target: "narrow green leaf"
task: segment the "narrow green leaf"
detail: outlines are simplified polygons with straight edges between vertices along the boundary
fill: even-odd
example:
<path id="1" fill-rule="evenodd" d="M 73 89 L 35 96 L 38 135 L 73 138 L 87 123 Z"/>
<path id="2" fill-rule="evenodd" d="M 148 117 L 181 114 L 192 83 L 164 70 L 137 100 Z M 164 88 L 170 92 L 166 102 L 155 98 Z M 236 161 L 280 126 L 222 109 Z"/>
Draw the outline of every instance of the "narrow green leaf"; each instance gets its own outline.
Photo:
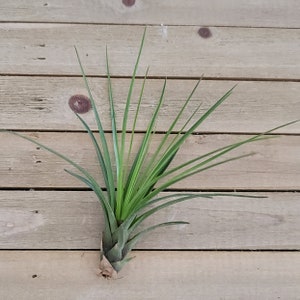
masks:
<path id="1" fill-rule="evenodd" d="M 184 195 L 173 200 L 170 200 L 148 210 L 149 211 L 144 212 L 136 219 L 134 223 L 131 227 L 131 231 L 133 230 L 149 217 L 155 213 L 165 208 L 176 204 L 182 202 L 198 197 L 197 194 L 192 194 L 186 196 Z M 151 202 L 154 203 L 154 201 Z"/>
<path id="2" fill-rule="evenodd" d="M 133 143 L 135 134 L 136 126 L 140 110 L 141 102 L 143 97 L 145 85 L 149 70 L 149 67 L 148 67 L 145 74 L 142 85 L 141 89 L 137 106 L 135 113 L 134 120 L 131 133 L 129 148 L 127 158 L 127 164 L 129 164 L 129 160 L 132 152 Z"/>
<path id="3" fill-rule="evenodd" d="M 146 32 L 146 28 L 145 28 L 140 46 L 131 81 L 129 89 L 125 108 L 123 116 L 120 151 L 119 162 L 120 166 L 124 166 L 125 146 L 126 135 L 129 110 L 131 102 L 132 94 L 136 76 L 137 71 L 141 55 L 144 43 Z M 123 167 L 119 171 L 119 175 L 117 181 L 117 195 L 116 212 L 116 216 L 118 220 L 122 220 L 123 196 L 125 183 L 124 176 L 125 171 Z"/>
<path id="4" fill-rule="evenodd" d="M 125 264 L 126 264 L 133 259 L 135 258 L 133 257 L 126 257 L 120 261 L 114 262 L 112 264 L 113 268 L 118 272 L 123 268 Z"/>
<path id="5" fill-rule="evenodd" d="M 93 96 L 82 65 L 79 54 L 76 47 L 75 46 L 75 50 L 77 58 L 80 68 L 83 79 L 91 102 L 93 111 L 97 125 L 101 143 L 103 151 L 103 158 L 110 189 L 109 190 L 109 195 L 114 198 L 115 198 L 114 191 L 115 190 L 111 188 L 114 186 L 114 176 L 113 172 L 112 161 L 109 152 L 109 150 L 103 127 L 99 116 Z M 113 201 L 115 200 L 111 200 L 111 202 Z"/>
<path id="6" fill-rule="evenodd" d="M 196 193 L 189 194 L 187 193 L 181 193 L 183 194 L 178 193 L 180 194 L 168 195 L 169 196 L 160 197 L 148 202 L 138 210 L 145 210 L 146 207 L 155 204 L 164 200 L 168 198 L 176 198 L 172 200 L 169 200 L 142 213 L 134 222 L 134 227 L 136 227 L 146 219 L 155 213 L 167 207 L 174 205 L 178 203 L 197 198 L 200 198 L 211 199 L 215 197 L 220 197 L 220 196 L 224 197 L 255 198 L 268 198 L 264 196 L 250 195 L 242 194 L 234 193 L 236 194 L 228 193 L 207 193 L 209 194 L 201 193 L 202 194 Z"/>
<path id="7" fill-rule="evenodd" d="M 265 135 L 270 133 L 283 127 L 291 125 L 300 121 L 297 120 L 281 125 L 265 132 L 254 136 L 250 138 L 241 141 L 218 149 L 205 154 L 194 159 L 184 163 L 170 170 L 165 172 L 161 175 L 156 177 L 151 181 L 148 179 L 147 184 L 151 186 L 155 185 L 158 181 L 168 176 L 176 171 L 182 172 L 178 175 L 173 177 L 161 186 L 150 193 L 145 197 L 142 190 L 136 193 L 135 197 L 132 201 L 133 204 L 129 210 L 134 210 L 134 207 L 138 205 L 139 201 L 145 203 L 150 199 L 155 196 L 161 191 L 175 183 L 195 174 L 218 165 L 223 164 L 232 160 L 240 159 L 245 156 L 235 157 L 232 159 L 225 160 L 219 163 L 211 165 L 208 167 L 200 169 L 203 166 L 218 158 L 227 153 L 247 143 L 253 142 L 257 140 L 261 140 L 269 137 Z M 202 162 L 199 163 L 186 171 L 182 171 L 183 168 L 187 166 L 212 154 L 216 154 Z"/>
<path id="8" fill-rule="evenodd" d="M 171 222 L 167 222 L 155 225 L 148 228 L 138 233 L 126 243 L 126 244 L 123 251 L 123 255 L 126 256 L 133 248 L 140 239 L 143 236 L 151 231 L 161 227 L 179 225 L 184 225 L 189 224 L 188 222 L 180 221 L 175 221 Z"/>
<path id="9" fill-rule="evenodd" d="M 108 214 L 110 227 L 111 227 L 111 230 L 115 230 L 117 223 L 108 201 L 104 194 L 102 190 L 95 180 L 86 170 L 76 163 L 64 155 L 41 143 L 40 143 L 33 139 L 29 137 L 16 132 L 9 131 L 5 131 L 22 138 L 35 144 L 51 153 L 64 160 L 81 172 L 85 177 L 92 185 L 96 194 L 102 199 L 106 199 L 103 203 L 105 203 L 107 211 L 110 211 L 110 214 Z"/>
<path id="10" fill-rule="evenodd" d="M 179 170 L 181 170 L 187 166 L 192 164 L 196 162 L 197 161 L 209 156 L 214 155 L 203 162 L 200 163 L 196 166 L 200 166 L 210 162 L 237 148 L 241 147 L 242 145 L 271 138 L 275 138 L 277 136 L 265 136 L 279 129 L 290 125 L 295 123 L 299 121 L 300 120 L 296 120 L 276 127 L 267 131 L 266 132 L 255 135 L 247 139 L 242 140 L 236 143 L 231 144 L 224 147 L 219 148 L 203 155 L 179 165 L 161 175 L 157 180 L 159 180 Z"/>
<path id="11" fill-rule="evenodd" d="M 170 126 L 168 130 L 164 135 L 160 143 L 155 152 L 152 156 L 149 162 L 145 168 L 145 174 L 140 178 L 139 185 L 142 185 L 141 181 L 150 181 L 154 177 L 163 173 L 168 167 L 176 155 L 177 151 L 175 151 L 173 155 L 168 159 L 164 159 L 164 156 L 172 146 L 180 135 L 181 135 L 183 131 L 199 109 L 201 104 L 197 107 L 179 131 L 175 136 L 172 141 L 167 147 L 163 155 L 161 155 L 162 149 L 167 145 L 167 141 L 174 128 L 185 110 L 191 99 L 198 87 L 201 82 L 203 75 L 199 80 L 195 86 L 187 99 L 181 108 L 179 112 Z M 153 188 L 153 184 L 149 189 L 149 190 Z"/>
<path id="12" fill-rule="evenodd" d="M 113 144 L 115 157 L 116 163 L 117 178 L 119 178 L 120 172 L 120 168 L 121 170 L 122 166 L 120 163 L 120 155 L 118 138 L 116 122 L 115 108 L 114 103 L 112 89 L 111 74 L 110 76 L 109 61 L 108 52 L 106 46 L 106 67 L 107 71 L 108 87 L 108 95 L 110 107 L 110 115 L 112 130 Z"/>
<path id="13" fill-rule="evenodd" d="M 79 119 L 87 131 L 92 141 L 98 158 L 99 164 L 105 183 L 105 185 L 109 194 L 109 197 L 108 197 L 111 208 L 114 210 L 115 202 L 115 188 L 114 183 L 112 179 L 108 174 L 107 168 L 103 158 L 102 152 L 98 143 L 93 133 L 85 121 L 77 114 L 76 115 Z"/>
<path id="14" fill-rule="evenodd" d="M 162 105 L 165 91 L 166 87 L 166 80 L 165 80 L 161 95 L 157 106 L 153 114 L 143 139 L 138 153 L 130 171 L 128 177 L 127 181 L 126 196 L 124 200 L 124 205 L 123 210 L 122 219 L 125 219 L 128 212 L 126 208 L 128 204 L 131 200 L 134 192 L 134 187 L 137 181 L 138 176 L 140 176 L 141 169 L 144 162 L 147 156 L 147 150 L 149 146 L 150 138 L 152 134 L 157 118 L 159 112 Z"/>
<path id="15" fill-rule="evenodd" d="M 154 185 L 158 181 L 157 177 L 163 176 L 163 172 L 166 171 L 164 167 L 170 163 L 174 158 L 178 150 L 183 143 L 206 118 L 215 110 L 228 98 L 235 86 L 227 92 L 198 119 L 184 134 L 180 135 L 178 140 L 174 143 L 168 149 L 157 162 L 156 167 L 147 172 L 148 176 L 145 179 L 149 186 L 149 188 Z M 136 195 L 135 199 L 139 199 L 141 193 L 144 193 L 145 186 L 144 189 L 140 191 Z M 198 82 L 191 94 L 189 98 L 190 99 L 198 86 Z M 135 205 L 138 200 L 132 200 L 131 203 L 131 207 Z M 128 208 L 127 212 L 131 210 Z M 161 167 L 163 171 L 161 173 Z M 157 176 L 158 173 L 161 176 Z"/>

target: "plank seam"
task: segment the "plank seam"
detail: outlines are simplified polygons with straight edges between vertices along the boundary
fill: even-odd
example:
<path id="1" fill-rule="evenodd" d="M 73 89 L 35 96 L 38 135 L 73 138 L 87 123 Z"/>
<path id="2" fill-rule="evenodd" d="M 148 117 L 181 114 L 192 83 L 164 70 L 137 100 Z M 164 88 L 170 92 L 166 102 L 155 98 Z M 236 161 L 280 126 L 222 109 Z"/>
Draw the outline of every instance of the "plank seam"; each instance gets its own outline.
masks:
<path id="1" fill-rule="evenodd" d="M 13 132 L 26 133 L 54 133 L 52 134 L 59 133 L 80 133 L 84 134 L 88 132 L 81 130 L 66 130 L 60 129 L 62 130 L 54 129 L 56 130 L 50 129 L 22 129 L 22 130 L 15 128 L 2 128 L 5 130 Z M 240 135 L 252 136 L 257 135 L 262 133 L 264 132 L 230 132 L 232 131 L 225 132 L 221 132 L 213 131 L 215 132 L 205 131 L 201 131 L 190 134 L 193 136 L 198 136 L 205 135 L 205 136 L 212 135 L 223 135 L 242 136 Z M 273 132 L 266 135 L 271 136 L 289 136 L 296 137 L 300 136 L 300 133 L 277 133 Z M 156 130 L 155 135 L 163 135 L 167 133 L 164 131 L 157 131 Z M 144 131 L 140 131 L 136 130 L 135 133 L 138 134 L 143 134 L 146 132 Z M 111 134 L 111 130 L 104 130 L 105 135 L 106 134 Z M 171 134 L 178 134 L 178 132 L 176 131 L 172 131 Z M 96 133 L 99 131 L 95 130 L 90 130 L 94 133 Z M 127 134 L 131 134 L 133 132 L 129 131 L 126 131 Z M 120 133 L 123 131 L 118 131 L 116 132 Z"/>
<path id="2" fill-rule="evenodd" d="M 283 252 L 287 253 L 292 252 L 300 252 L 300 249 L 220 249 L 208 249 L 210 248 L 204 249 L 169 249 L 165 248 L 167 249 L 134 249 L 133 252 L 257 252 L 273 252 L 271 253 L 278 252 Z M 50 249 L 29 249 L 31 248 L 23 249 L 19 249 L 1 248 L 0 253 L 5 251 L 18 252 L 54 252 L 52 251 L 61 252 L 82 252 L 80 251 L 87 252 L 93 252 L 98 251 L 100 250 L 96 248 L 94 249 L 86 249 L 82 248 L 74 249 L 54 249 L 56 248 Z"/>
<path id="3" fill-rule="evenodd" d="M 163 79 L 172 80 L 198 80 L 202 77 L 202 80 L 213 81 L 237 81 L 246 82 L 250 81 L 257 82 L 300 82 L 300 78 L 272 78 L 250 77 L 216 77 L 210 76 L 206 77 L 196 76 L 185 77 L 177 76 L 148 76 L 147 79 L 152 80 L 150 79 L 157 80 L 165 80 Z M 52 73 L 47 74 L 17 73 L 0 73 L 0 77 L 44 77 L 59 78 L 63 77 L 68 78 L 82 78 L 82 75 L 66 74 L 50 74 Z M 117 75 L 111 75 L 111 79 L 131 79 L 133 76 Z M 106 79 L 108 77 L 105 75 L 89 75 L 87 74 L 86 78 L 97 78 L 101 79 L 102 78 Z M 144 77 L 138 75 L 134 78 L 139 79 L 144 79 Z"/>
<path id="4" fill-rule="evenodd" d="M 83 25 L 106 26 L 134 26 L 138 27 L 145 26 L 158 27 L 162 25 L 161 23 L 116 23 L 112 23 L 106 22 L 108 23 L 94 22 L 72 22 L 54 21 L 56 22 L 50 21 L 0 21 L 0 24 L 51 24 L 74 25 Z M 202 27 L 228 28 L 242 28 L 249 29 L 247 28 L 254 29 L 268 29 L 289 30 L 299 30 L 300 27 L 281 27 L 267 26 L 233 25 L 215 25 L 207 23 L 208 24 L 170 24 L 164 23 L 163 26 L 176 27 L 193 27 L 197 26 Z"/>
<path id="5" fill-rule="evenodd" d="M 292 190 L 286 189 L 256 189 L 250 190 L 252 189 L 200 189 L 179 189 L 173 188 L 175 189 L 170 188 L 161 192 L 195 192 L 199 193 L 214 192 L 223 193 L 221 192 L 228 193 L 236 193 L 234 192 L 241 193 L 300 193 L 300 189 L 290 189 Z M 38 191 L 58 191 L 65 192 L 72 191 L 76 192 L 78 191 L 87 192 L 91 192 L 92 190 L 88 188 L 82 187 L 45 187 L 8 187 L 2 186 L 4 187 L 0 187 L 0 191 Z M 102 188 L 103 191 L 106 191 L 106 188 Z"/>

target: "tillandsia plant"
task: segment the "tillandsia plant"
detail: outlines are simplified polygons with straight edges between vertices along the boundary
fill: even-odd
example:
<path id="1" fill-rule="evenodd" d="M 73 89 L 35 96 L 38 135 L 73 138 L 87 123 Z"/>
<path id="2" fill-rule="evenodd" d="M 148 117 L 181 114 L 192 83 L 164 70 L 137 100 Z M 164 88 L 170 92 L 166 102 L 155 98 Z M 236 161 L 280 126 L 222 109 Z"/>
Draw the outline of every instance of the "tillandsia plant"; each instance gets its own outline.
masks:
<path id="1" fill-rule="evenodd" d="M 133 105 L 132 100 L 132 95 L 138 67 L 145 38 L 145 29 L 130 84 L 122 122 L 121 132 L 118 133 L 117 128 L 108 54 L 106 49 L 106 63 L 108 86 L 108 98 L 110 109 L 111 130 L 113 150 L 109 150 L 109 144 L 92 94 L 78 53 L 75 47 L 79 64 L 88 93 L 97 126 L 97 133 L 100 137 L 96 137 L 89 126 L 80 115 L 76 114 L 90 138 L 95 150 L 104 181 L 104 187 L 84 168 L 66 156 L 44 145 L 33 139 L 15 132 L 12 133 L 25 139 L 56 155 L 74 167 L 76 171 L 65 170 L 66 172 L 86 184 L 96 195 L 102 207 L 105 223 L 102 239 L 102 243 L 100 267 L 101 274 L 106 277 L 114 277 L 131 258 L 129 254 L 139 240 L 146 234 L 159 227 L 186 224 L 188 222 L 179 221 L 167 222 L 154 225 L 145 229 L 141 229 L 140 225 L 149 217 L 158 211 L 175 204 L 198 197 L 207 198 L 218 196 L 227 196 L 230 194 L 214 193 L 175 193 L 162 196 L 161 192 L 178 182 L 188 177 L 233 160 L 239 159 L 248 155 L 224 158 L 224 155 L 243 145 L 268 138 L 267 134 L 297 121 L 292 122 L 277 127 L 266 132 L 214 150 L 179 164 L 171 165 L 175 158 L 178 151 L 187 139 L 230 95 L 233 89 L 229 90 L 204 113 L 199 117 L 195 117 L 200 105 L 195 109 L 187 120 L 183 120 L 183 124 L 179 130 L 175 131 L 187 107 L 201 80 L 199 80 L 164 134 L 153 154 L 149 154 L 149 149 L 159 113 L 163 103 L 166 87 L 166 79 L 164 82 L 160 97 L 134 157 L 130 160 L 132 156 L 137 134 L 136 124 L 139 117 L 143 94 L 148 72 L 147 68 L 137 103 L 134 108 L 133 123 L 129 129 L 129 115 Z M 244 197 L 233 192 L 230 196 Z"/>

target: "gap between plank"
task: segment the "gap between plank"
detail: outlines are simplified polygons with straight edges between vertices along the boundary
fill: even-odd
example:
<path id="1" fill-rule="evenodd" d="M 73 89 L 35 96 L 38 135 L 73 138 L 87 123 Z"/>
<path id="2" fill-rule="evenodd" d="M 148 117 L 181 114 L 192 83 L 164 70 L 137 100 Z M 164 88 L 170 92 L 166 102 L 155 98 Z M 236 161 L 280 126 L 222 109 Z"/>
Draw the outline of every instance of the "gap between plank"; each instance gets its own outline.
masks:
<path id="1" fill-rule="evenodd" d="M 273 252 L 271 253 L 278 252 L 300 252 L 300 249 L 169 249 L 165 248 L 167 249 L 134 249 L 133 252 Z M 67 251 L 70 252 L 92 252 L 100 250 L 98 249 L 83 249 L 77 248 L 79 249 L 58 249 L 52 248 L 54 249 L 19 249 L 1 248 L 0 253 L 5 251 L 20 252 L 54 252 L 52 251 L 63 252 Z"/>
<path id="2" fill-rule="evenodd" d="M 126 25 L 127 26 L 159 27 L 162 25 L 159 23 L 116 23 L 118 22 L 113 23 L 105 22 L 107 23 L 97 22 L 80 22 L 72 21 L 74 22 L 60 21 L 5 21 L 0 21 L 0 24 L 51 24 L 74 25 L 84 25 L 107 26 L 122 26 Z M 202 24 L 172 24 L 164 23 L 163 25 L 171 27 L 204 27 L 227 28 L 234 28 L 267 29 L 290 30 L 296 30 L 300 29 L 300 27 L 283 27 L 265 26 L 235 25 L 224 25 Z"/>
<path id="3" fill-rule="evenodd" d="M 50 129 L 22 129 L 22 130 L 14 128 L 10 128 L 8 129 L 4 129 L 3 133 L 5 131 L 9 132 L 30 133 L 82 133 L 87 133 L 86 131 L 82 130 L 64 130 L 54 129 L 56 130 Z M 204 136 L 211 135 L 243 135 L 254 136 L 260 134 L 264 134 L 264 132 L 229 132 L 231 131 L 225 132 L 220 132 L 200 131 L 202 132 L 197 132 L 190 134 L 193 135 L 206 135 Z M 273 133 L 268 133 L 264 135 L 273 136 L 300 136 L 300 133 L 281 133 L 271 132 Z M 166 131 L 157 131 L 156 130 L 155 135 L 163 135 L 167 133 Z M 136 130 L 135 133 L 138 134 L 143 134 L 146 132 L 144 131 Z M 104 130 L 105 135 L 106 134 L 111 134 L 112 132 L 108 130 Z M 172 131 L 171 134 L 178 134 L 178 131 Z M 95 134 L 99 132 L 96 130 L 90 130 Z M 126 131 L 127 134 L 131 134 L 133 132 L 131 131 Z M 122 133 L 122 131 L 118 129 L 117 133 Z M 184 133 L 186 132 L 181 132 Z"/>
<path id="4" fill-rule="evenodd" d="M 247 77 L 216 77 L 210 76 L 206 77 L 204 76 L 201 80 L 214 81 L 234 81 L 247 82 L 251 81 L 258 82 L 256 81 L 263 82 L 300 82 L 300 78 L 273 78 Z M 0 73 L 0 77 L 5 77 L 9 76 L 14 77 L 50 77 L 59 78 L 63 77 L 68 78 L 82 78 L 82 75 L 78 74 L 79 75 L 73 74 L 42 74 L 20 73 Z M 150 80 L 152 79 L 156 80 L 158 79 L 165 80 L 163 79 L 172 80 L 199 80 L 202 76 L 197 77 L 197 76 L 186 77 L 178 76 L 155 76 L 153 75 L 146 78 Z M 117 75 L 111 75 L 111 79 L 131 79 L 133 76 Z M 107 78 L 107 75 L 86 75 L 87 79 L 90 78 Z M 144 76 L 139 76 L 139 75 L 134 78 L 139 79 L 144 79 Z"/>
<path id="5" fill-rule="evenodd" d="M 283 189 L 257 189 L 253 190 L 249 189 L 179 189 L 173 188 L 175 189 L 169 188 L 171 189 L 166 189 L 161 192 L 181 192 L 185 193 L 189 192 L 194 193 L 247 193 L 300 193 L 300 189 L 293 189 L 289 190 Z M 23 192 L 30 191 L 56 191 L 67 192 L 72 191 L 76 192 L 77 191 L 88 192 L 93 191 L 87 187 L 51 187 L 0 187 L 0 191 L 25 191 Z M 107 192 L 107 189 L 103 187 L 102 190 Z"/>

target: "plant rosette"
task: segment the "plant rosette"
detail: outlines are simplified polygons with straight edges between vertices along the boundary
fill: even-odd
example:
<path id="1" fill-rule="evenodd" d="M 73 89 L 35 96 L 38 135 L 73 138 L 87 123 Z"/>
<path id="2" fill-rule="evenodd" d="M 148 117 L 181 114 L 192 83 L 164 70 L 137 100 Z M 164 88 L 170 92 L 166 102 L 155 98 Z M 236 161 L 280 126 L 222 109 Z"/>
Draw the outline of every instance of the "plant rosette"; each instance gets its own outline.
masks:
<path id="1" fill-rule="evenodd" d="M 134 68 L 129 88 L 122 121 L 121 134 L 117 132 L 115 109 L 109 65 L 108 51 L 106 49 L 106 66 L 108 85 L 108 98 L 110 110 L 111 132 L 113 147 L 113 152 L 109 151 L 109 144 L 90 88 L 76 47 L 75 49 L 78 61 L 91 103 L 86 103 L 86 99 L 81 99 L 80 95 L 72 99 L 69 103 L 88 134 L 95 150 L 104 181 L 104 187 L 84 168 L 63 154 L 29 137 L 13 131 L 8 131 L 33 143 L 59 157 L 69 163 L 76 171 L 64 170 L 69 174 L 81 181 L 94 192 L 101 205 L 105 223 L 101 244 L 100 267 L 100 274 L 107 278 L 115 278 L 124 265 L 132 259 L 129 254 L 141 238 L 146 234 L 160 227 L 170 226 L 189 223 L 182 221 L 175 221 L 156 224 L 145 229 L 139 229 L 141 224 L 149 217 L 163 209 L 181 202 L 196 198 L 210 198 L 220 196 L 245 197 L 256 197 L 247 195 L 216 193 L 174 193 L 170 195 L 162 195 L 161 192 L 178 182 L 188 177 L 228 162 L 254 154 L 252 153 L 224 159 L 224 155 L 246 144 L 270 138 L 269 133 L 299 121 L 293 121 L 235 143 L 219 148 L 174 166 L 170 165 L 178 151 L 187 139 L 232 93 L 233 88 L 227 92 L 199 117 L 195 118 L 201 104 L 197 106 L 187 120 L 183 120 L 184 125 L 179 130 L 175 130 L 196 90 L 202 79 L 200 79 L 185 101 L 169 127 L 152 154 L 148 152 L 155 129 L 159 113 L 163 103 L 166 89 L 166 81 L 165 79 L 159 99 L 138 148 L 137 152 L 130 161 L 136 136 L 136 125 L 139 117 L 142 99 L 149 69 L 148 68 L 144 77 L 137 104 L 133 108 L 132 97 L 138 67 L 144 43 L 146 30 L 145 29 Z M 92 109 L 98 129 L 96 138 L 90 127 L 78 113 L 90 109 L 90 104 Z M 134 111 L 132 127 L 128 128 L 128 122 L 130 111 Z M 125 142 L 129 135 L 129 144 Z"/>

